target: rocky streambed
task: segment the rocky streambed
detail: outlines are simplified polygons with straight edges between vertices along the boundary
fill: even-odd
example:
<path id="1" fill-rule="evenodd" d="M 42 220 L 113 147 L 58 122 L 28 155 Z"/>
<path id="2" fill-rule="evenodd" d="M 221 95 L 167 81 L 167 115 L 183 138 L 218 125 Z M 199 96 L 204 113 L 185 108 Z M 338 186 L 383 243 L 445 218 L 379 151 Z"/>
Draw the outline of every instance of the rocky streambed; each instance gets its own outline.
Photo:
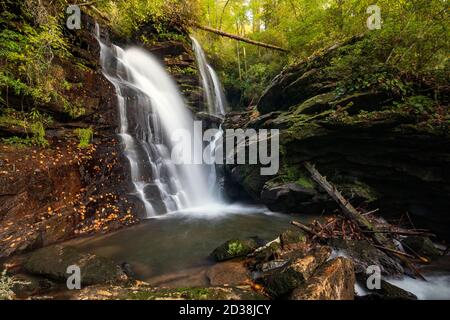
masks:
<path id="1" fill-rule="evenodd" d="M 165 299 L 210 299 L 238 300 L 242 299 L 335 300 L 371 299 L 405 300 L 433 298 L 442 299 L 450 298 L 450 293 L 447 286 L 450 260 L 426 238 L 405 237 L 410 252 L 419 253 L 423 260 L 419 273 L 430 281 L 421 280 L 398 257 L 376 247 L 370 239 L 359 239 L 354 235 L 330 238 L 316 236 L 293 225 L 289 227 L 286 222 L 278 227 L 287 228 L 272 239 L 268 239 L 270 232 L 265 234 L 266 240 L 257 236 L 229 239 L 204 255 L 209 263 L 200 263 L 179 269 L 168 268 L 157 277 L 148 278 L 149 282 L 143 281 L 139 271 L 139 263 L 120 260 L 104 256 L 109 247 L 105 242 L 96 253 L 89 252 L 77 243 L 73 242 L 48 247 L 23 255 L 11 258 L 5 264 L 15 282 L 12 289 L 17 299 L 136 299 L 140 300 Z M 73 265 L 81 267 L 81 290 L 67 290 L 67 282 L 71 275 L 66 269 Z M 374 288 L 369 286 L 374 266 L 378 267 L 380 272 L 380 287 Z M 440 285 L 435 282 L 436 267 L 442 276 Z M 316 220 L 306 224 L 313 230 L 319 230 Z M 95 247 L 95 239 L 85 239 L 90 243 Z M 330 222 L 332 218 L 326 218 L 322 223 Z M 156 238 L 152 246 L 159 246 Z M 433 296 L 429 288 L 436 288 Z M 173 245 L 172 250 L 182 250 Z M 402 289 L 402 287 L 410 288 L 412 292 Z M 132 234 L 133 230 L 124 230 Z"/>

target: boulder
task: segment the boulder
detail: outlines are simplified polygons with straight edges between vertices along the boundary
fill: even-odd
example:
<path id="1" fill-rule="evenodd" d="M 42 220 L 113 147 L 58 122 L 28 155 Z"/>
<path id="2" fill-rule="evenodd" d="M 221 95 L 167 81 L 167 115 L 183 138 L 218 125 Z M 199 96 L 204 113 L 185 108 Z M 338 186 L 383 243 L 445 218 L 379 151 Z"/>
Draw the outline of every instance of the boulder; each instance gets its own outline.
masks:
<path id="1" fill-rule="evenodd" d="M 226 261 L 214 265 L 207 270 L 206 275 L 210 282 L 211 286 L 218 286 L 229 285 L 231 286 L 243 284 L 250 281 L 250 276 L 244 261 Z"/>
<path id="2" fill-rule="evenodd" d="M 223 261 L 245 256 L 252 252 L 257 248 L 258 248 L 260 244 L 260 240 L 255 237 L 251 238 L 245 239 L 236 239 L 230 240 L 224 243 L 218 247 L 210 254 L 212 258 L 216 261 Z"/>
<path id="3" fill-rule="evenodd" d="M 56 287 L 56 284 L 50 280 L 45 278 L 24 274 L 18 274 L 13 277 L 14 284 L 13 284 L 12 290 L 18 298 L 23 298 L 48 292 Z"/>
<path id="4" fill-rule="evenodd" d="M 311 252 L 307 255 L 300 258 L 294 259 L 287 265 L 272 271 L 267 275 L 263 276 L 259 281 L 263 284 L 267 292 L 274 298 L 281 298 L 286 296 L 294 289 L 305 283 L 312 276 L 316 269 L 327 260 L 331 253 L 331 249 L 328 247 L 319 247 Z"/>
<path id="5" fill-rule="evenodd" d="M 332 239 L 329 244 L 337 251 L 339 255 L 343 255 L 353 260 L 356 273 L 361 273 L 365 274 L 368 267 L 372 265 L 376 265 L 380 267 L 383 275 L 399 275 L 404 273 L 403 267 L 401 266 L 399 262 L 393 259 L 383 252 L 374 247 L 370 242 L 363 240 L 352 240 Z"/>
<path id="6" fill-rule="evenodd" d="M 286 183 L 288 184 L 277 185 L 273 186 L 266 184 L 261 193 L 261 201 L 272 210 L 288 213 L 298 212 L 301 208 L 305 208 L 310 203 L 314 203 L 319 195 L 315 189 L 301 186 L 296 183 Z"/>
<path id="7" fill-rule="evenodd" d="M 367 293 L 368 294 L 357 298 L 363 300 L 417 300 L 417 297 L 413 294 L 390 283 L 382 279 L 381 278 L 380 285 L 381 283 L 380 289 L 368 289 L 366 285 L 367 278 L 368 277 L 362 274 L 358 274 L 357 277 L 358 282 L 359 282 Z"/>
<path id="8" fill-rule="evenodd" d="M 65 281 L 71 274 L 67 274 L 67 267 L 74 265 L 80 267 L 81 275 L 81 285 L 88 285 L 101 283 L 116 282 L 128 279 L 120 267 L 108 259 L 91 254 L 79 253 L 75 248 L 59 245 L 49 247 L 43 248 L 31 253 L 24 266 L 26 271 L 31 274 L 44 276 L 57 281 Z"/>
<path id="9" fill-rule="evenodd" d="M 319 268 L 312 278 L 305 283 L 296 288 L 289 297 L 292 300 L 354 300 L 354 292 L 355 278 L 353 264 L 351 260 L 343 257 L 339 257 L 325 263 L 322 267 Z"/>
<path id="10" fill-rule="evenodd" d="M 410 252 L 429 257 L 435 257 L 440 256 L 440 252 L 434 245 L 432 241 L 428 237 L 414 236 L 409 236 L 401 241 L 405 249 Z"/>
<path id="11" fill-rule="evenodd" d="M 300 242 L 300 243 L 304 243 L 306 241 L 306 237 L 305 233 L 299 230 L 287 230 L 282 233 L 281 232 L 280 239 L 281 247 L 284 249 L 289 248 L 290 245 L 294 245 Z"/>

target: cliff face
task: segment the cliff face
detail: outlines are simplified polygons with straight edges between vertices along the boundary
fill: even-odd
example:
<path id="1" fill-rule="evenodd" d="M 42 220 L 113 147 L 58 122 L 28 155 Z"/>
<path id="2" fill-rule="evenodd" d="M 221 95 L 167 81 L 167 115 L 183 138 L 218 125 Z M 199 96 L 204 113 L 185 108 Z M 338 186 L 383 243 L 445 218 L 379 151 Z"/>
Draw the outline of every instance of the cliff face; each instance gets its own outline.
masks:
<path id="1" fill-rule="evenodd" d="M 85 109 L 85 114 L 75 119 L 68 116 L 62 104 L 52 103 L 36 106 L 40 111 L 50 114 L 54 120 L 46 129 L 45 137 L 50 144 L 47 148 L 0 144 L 0 258 L 65 240 L 82 234 L 111 231 L 137 222 L 144 211 L 139 201 L 131 194 L 133 190 L 130 184 L 128 162 L 123 154 L 119 139 L 116 135 L 118 123 L 118 109 L 114 88 L 103 75 L 99 63 L 100 48 L 94 36 L 95 20 L 83 13 L 81 30 L 67 31 L 65 35 L 70 44 L 71 60 L 55 59 L 51 62 L 61 70 L 61 78 L 69 83 L 68 88 L 63 94 L 68 101 L 75 101 Z M 145 28 L 131 39 L 122 39 L 101 26 L 101 36 L 108 41 L 109 37 L 120 45 L 131 44 L 144 47 L 161 58 L 180 86 L 190 107 L 193 111 L 202 109 L 202 94 L 195 63 L 194 56 L 186 33 L 179 33 L 180 40 L 167 39 L 162 36 L 150 43 L 143 43 L 139 39 L 146 35 Z M 92 144 L 85 148 L 80 148 L 76 129 L 92 128 L 93 134 Z M 2 126 L 0 132 L 2 138 L 27 134 L 25 129 L 14 126 Z M 21 97 L 10 94 L 8 98 L 10 108 L 21 110 Z M 146 34 L 153 39 L 156 34 Z"/>
<path id="2" fill-rule="evenodd" d="M 339 90 L 340 76 L 329 72 L 331 60 L 345 54 L 347 48 L 358 42 L 361 38 L 355 38 L 347 42 L 324 51 L 299 64 L 289 68 L 276 77 L 260 99 L 258 105 L 253 109 L 243 113 L 231 113 L 226 120 L 226 127 L 280 128 L 281 159 L 280 172 L 275 176 L 259 176 L 259 167 L 242 165 L 227 167 L 227 183 L 236 187 L 242 187 L 251 197 L 268 205 L 272 210 L 302 214 L 320 213 L 324 210 L 332 210 L 334 205 L 323 192 L 311 179 L 303 164 L 306 160 L 316 164 L 320 172 L 339 187 L 355 206 L 378 208 L 384 217 L 403 217 L 403 223 L 411 219 L 414 225 L 431 228 L 442 236 L 448 238 L 450 194 L 450 152 L 448 121 L 432 127 L 425 125 L 423 115 L 419 116 L 403 105 L 397 93 L 391 90 L 377 88 L 361 89 L 342 94 Z M 448 116 L 448 111 L 444 111 L 444 118 Z M 420 89 L 413 94 L 421 95 Z M 436 108 L 433 115 L 439 114 Z"/>

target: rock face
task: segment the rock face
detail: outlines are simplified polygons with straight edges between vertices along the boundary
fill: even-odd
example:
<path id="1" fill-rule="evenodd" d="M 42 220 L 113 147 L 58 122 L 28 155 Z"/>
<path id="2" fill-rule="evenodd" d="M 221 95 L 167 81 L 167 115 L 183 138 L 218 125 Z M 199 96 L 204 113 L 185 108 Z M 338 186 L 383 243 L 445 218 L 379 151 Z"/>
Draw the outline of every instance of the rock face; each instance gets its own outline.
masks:
<path id="1" fill-rule="evenodd" d="M 352 261 L 342 257 L 340 257 L 329 261 L 323 265 L 307 283 L 294 290 L 289 299 L 296 300 L 354 300 L 354 292 L 355 278 Z"/>
<path id="2" fill-rule="evenodd" d="M 334 58 L 345 54 L 360 38 L 355 38 L 342 45 L 335 46 L 285 70 L 276 77 L 260 99 L 256 107 L 245 112 L 229 114 L 224 124 L 225 128 L 280 129 L 280 170 L 276 176 L 261 176 L 259 165 L 226 165 L 226 184 L 247 193 L 249 197 L 262 202 L 273 210 L 291 213 L 316 214 L 325 209 L 333 209 L 334 204 L 329 202 L 321 189 L 311 179 L 303 164 L 306 160 L 315 164 L 321 174 L 325 176 L 356 206 L 369 206 L 375 208 L 388 217 L 408 212 L 415 224 L 432 230 L 447 238 L 450 219 L 446 209 L 450 206 L 450 153 L 450 141 L 448 127 L 443 128 L 444 132 L 426 131 L 419 120 L 412 114 L 397 108 L 398 96 L 395 92 L 378 88 L 342 93 L 335 87 L 340 78 L 327 71 Z"/>
<path id="3" fill-rule="evenodd" d="M 111 282 L 116 282 L 126 280 L 127 276 L 123 272 L 119 266 L 107 259 L 90 254 L 82 254 L 73 248 L 58 245 L 40 249 L 32 253 L 24 266 L 26 271 L 32 274 L 44 276 L 59 281 L 65 281 L 71 274 L 66 273 L 69 266 L 75 265 L 79 267 L 81 272 L 81 285 L 88 285 Z"/>
<path id="4" fill-rule="evenodd" d="M 0 144 L 0 258 L 46 246 L 84 234 L 98 232 L 109 232 L 138 222 L 145 210 L 142 204 L 133 194 L 134 187 L 130 181 L 128 160 L 124 157 L 122 147 L 116 133 L 119 116 L 114 86 L 103 76 L 100 66 L 100 47 L 94 35 L 95 20 L 87 14 L 82 14 L 82 30 L 67 31 L 68 49 L 73 56 L 70 60 L 55 58 L 52 62 L 68 83 L 67 90 L 60 92 L 67 100 L 84 107 L 85 114 L 74 119 L 69 116 L 62 103 L 51 103 L 35 106 L 33 101 L 26 101 L 29 106 L 51 115 L 54 120 L 46 129 L 46 137 L 50 144 L 48 148 L 31 147 L 17 148 Z M 141 45 L 158 56 L 178 83 L 191 109 L 197 111 L 203 109 L 201 88 L 194 56 L 186 32 L 175 30 L 182 40 L 170 40 L 151 27 L 139 29 L 139 34 L 134 35 L 132 41 L 134 45 Z M 74 129 L 93 129 L 92 147 L 84 149 L 78 148 L 78 138 Z M 105 43 L 131 44 L 100 25 L 100 36 Z M 1 126 L 0 137 L 15 135 L 23 136 L 25 131 L 13 126 Z M 11 107 L 21 111 L 21 97 L 15 97 L 10 89 L 8 99 Z M 152 37 L 152 41 L 143 43 L 145 37 Z"/>

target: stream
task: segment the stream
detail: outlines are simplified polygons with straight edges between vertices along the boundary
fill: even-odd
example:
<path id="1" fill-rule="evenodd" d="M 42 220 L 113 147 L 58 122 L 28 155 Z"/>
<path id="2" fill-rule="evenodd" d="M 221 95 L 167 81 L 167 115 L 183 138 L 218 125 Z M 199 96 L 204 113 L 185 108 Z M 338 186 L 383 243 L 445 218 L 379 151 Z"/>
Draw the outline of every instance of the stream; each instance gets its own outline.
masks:
<path id="1" fill-rule="evenodd" d="M 268 211 L 263 207 L 255 206 L 234 204 L 236 205 L 200 207 L 172 213 L 152 219 L 147 220 L 138 225 L 110 234 L 74 240 L 68 243 L 83 252 L 92 253 L 114 260 L 117 264 L 129 263 L 137 278 L 153 285 L 176 286 L 196 286 L 207 285 L 202 273 L 206 268 L 214 263 L 208 256 L 215 248 L 228 240 L 235 238 L 243 238 L 257 236 L 267 241 L 273 240 L 282 232 L 290 228 L 290 221 L 294 218 L 289 215 L 275 213 Z M 318 217 L 308 216 L 302 222 L 307 223 Z"/>

